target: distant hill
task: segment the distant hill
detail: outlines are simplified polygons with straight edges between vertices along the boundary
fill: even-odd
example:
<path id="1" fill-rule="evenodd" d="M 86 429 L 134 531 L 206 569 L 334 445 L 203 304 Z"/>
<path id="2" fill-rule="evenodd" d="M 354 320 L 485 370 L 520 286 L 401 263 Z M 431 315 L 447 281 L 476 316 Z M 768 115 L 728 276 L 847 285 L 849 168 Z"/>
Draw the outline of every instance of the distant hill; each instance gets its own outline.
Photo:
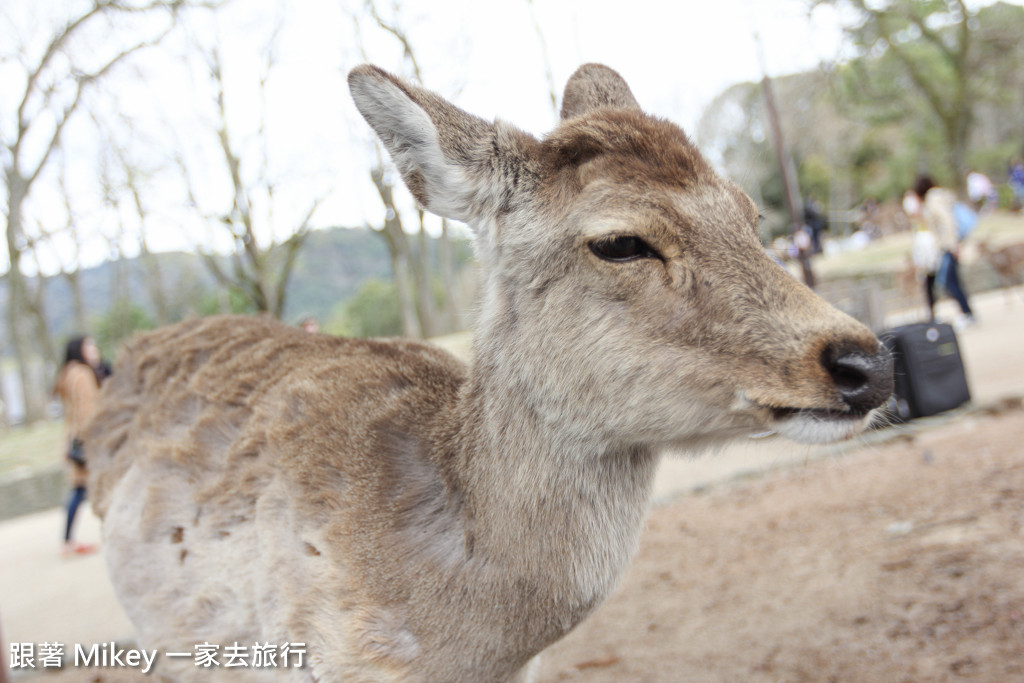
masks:
<path id="1" fill-rule="evenodd" d="M 389 279 L 391 275 L 390 261 L 383 239 L 371 230 L 363 228 L 332 228 L 310 232 L 300 252 L 288 288 L 284 320 L 293 322 L 303 315 L 313 315 L 323 320 L 328 319 L 337 304 L 351 297 L 365 281 L 372 278 Z M 139 258 L 107 262 L 81 271 L 80 276 L 89 320 L 94 321 L 106 313 L 112 301 L 128 295 L 135 304 L 152 313 L 153 309 L 146 284 L 149 274 Z M 215 295 L 218 287 L 198 254 L 174 252 L 155 254 L 172 310 L 177 318 L 199 309 L 201 300 Z M 47 282 L 46 309 L 54 339 L 58 341 L 78 332 L 74 327 L 71 289 L 63 278 L 52 278 Z M 0 279 L 0 320 L 5 320 L 8 299 L 6 279 Z M 471 251 L 467 243 L 460 243 L 455 250 L 461 262 L 467 260 Z M 7 351 L 6 325 L 0 325 L 0 337 Z M 436 242 L 432 241 L 431 250 L 436 251 Z"/>
<path id="2" fill-rule="evenodd" d="M 288 321 L 305 314 L 314 315 L 323 320 L 327 318 L 336 305 L 352 296 L 363 282 L 371 278 L 391 279 L 391 268 L 386 245 L 380 236 L 364 228 L 353 229 L 340 228 L 313 232 L 309 234 L 298 257 L 288 289 L 284 318 Z"/>

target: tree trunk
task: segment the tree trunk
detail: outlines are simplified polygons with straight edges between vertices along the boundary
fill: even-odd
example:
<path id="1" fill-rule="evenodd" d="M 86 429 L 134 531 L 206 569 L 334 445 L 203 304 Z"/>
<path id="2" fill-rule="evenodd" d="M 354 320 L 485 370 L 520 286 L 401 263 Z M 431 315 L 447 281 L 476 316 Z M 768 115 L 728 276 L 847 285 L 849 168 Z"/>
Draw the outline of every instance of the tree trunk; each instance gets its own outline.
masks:
<path id="1" fill-rule="evenodd" d="M 26 329 L 24 277 L 18 270 L 19 255 L 12 251 L 12 268 L 8 276 L 9 295 L 8 306 L 8 324 L 9 338 L 19 377 L 25 423 L 30 424 L 43 418 L 43 398 L 37 390 L 37 383 L 30 370 L 28 346 L 25 336 Z"/>
<path id="2" fill-rule="evenodd" d="M 76 270 L 68 272 L 63 272 L 62 275 L 67 283 L 70 291 L 72 301 L 74 325 L 77 334 L 84 334 L 87 327 L 87 313 L 81 283 L 80 270 Z"/>
<path id="3" fill-rule="evenodd" d="M 151 253 L 143 241 L 142 245 L 141 262 L 146 272 L 145 279 L 150 299 L 153 305 L 158 325 L 165 325 L 171 322 L 171 317 L 165 289 L 163 282 L 162 270 L 158 258 Z"/>
<path id="4" fill-rule="evenodd" d="M 971 131 L 973 122 L 973 113 L 969 99 L 966 93 L 966 84 L 962 84 L 961 93 L 956 104 L 957 114 L 951 125 L 949 145 L 951 157 L 950 161 L 955 180 L 953 186 L 962 198 L 966 198 L 966 177 L 969 170 L 967 162 L 967 156 Z"/>
<path id="5" fill-rule="evenodd" d="M 14 169 L 8 168 L 6 173 L 8 193 L 8 209 L 6 239 L 10 263 L 8 275 L 8 335 L 19 375 L 26 423 L 34 423 L 44 416 L 44 400 L 30 371 L 28 345 L 26 337 L 26 320 L 27 298 L 25 277 L 21 272 L 22 242 L 22 206 L 27 194 L 28 184 Z"/>
<path id="6" fill-rule="evenodd" d="M 423 332 L 412 294 L 412 277 L 410 265 L 413 259 L 407 236 L 403 229 L 400 215 L 395 207 L 392 187 L 384 181 L 383 169 L 379 167 L 369 173 L 385 207 L 385 225 L 377 231 L 384 237 L 388 249 L 392 267 L 392 271 L 397 291 L 404 334 L 413 338 L 423 338 Z"/>
<path id="7" fill-rule="evenodd" d="M 437 309 L 430 276 L 431 268 L 431 259 L 429 237 L 425 228 L 425 213 L 418 209 L 419 229 L 418 238 L 419 258 L 412 258 L 413 275 L 415 288 L 417 312 L 423 336 L 427 338 L 437 336 Z"/>
<path id="8" fill-rule="evenodd" d="M 27 306 L 34 322 L 36 341 L 35 348 L 39 350 L 45 371 L 55 370 L 58 363 L 48 321 L 46 316 L 45 303 L 45 293 L 48 280 L 40 274 L 37 278 L 37 289 L 33 292 L 28 292 L 26 299 Z"/>
<path id="9" fill-rule="evenodd" d="M 145 235 L 145 220 L 147 213 L 143 204 L 139 189 L 136 184 L 132 173 L 128 172 L 129 186 L 139 220 L 140 230 L 139 242 L 141 263 L 146 273 L 144 277 L 150 300 L 153 305 L 158 325 L 164 325 L 171 322 L 169 308 L 160 265 L 158 258 L 149 250 Z M 129 171 L 128 164 L 124 162 L 125 169 Z"/>
<path id="10" fill-rule="evenodd" d="M 408 267 L 408 258 L 403 258 L 401 250 L 389 247 L 389 252 L 400 309 L 404 335 L 413 338 L 422 338 L 423 336 L 416 310 L 411 294 L 412 279 Z M 392 245 L 391 236 L 385 233 L 387 244 Z"/>
<path id="11" fill-rule="evenodd" d="M 450 235 L 448 219 L 442 219 L 442 231 L 439 246 L 439 266 L 443 293 L 442 318 L 445 334 L 457 331 L 459 327 L 458 315 L 459 297 L 456 290 L 455 268 L 453 247 Z"/>

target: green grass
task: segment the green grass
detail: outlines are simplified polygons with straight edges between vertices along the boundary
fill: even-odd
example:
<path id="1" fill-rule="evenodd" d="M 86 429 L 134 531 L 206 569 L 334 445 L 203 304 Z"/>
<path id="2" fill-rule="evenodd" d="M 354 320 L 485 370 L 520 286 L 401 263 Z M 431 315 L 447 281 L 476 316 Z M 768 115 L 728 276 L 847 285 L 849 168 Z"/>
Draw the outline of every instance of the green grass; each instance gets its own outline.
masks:
<path id="1" fill-rule="evenodd" d="M 0 434 L 0 476 L 19 470 L 34 470 L 47 469 L 60 465 L 64 459 L 64 427 L 62 421 L 48 421 L 25 427 L 12 428 Z"/>
<path id="2" fill-rule="evenodd" d="M 1016 242 L 1024 241 L 1024 213 L 1013 214 L 1005 212 L 1000 212 L 982 217 L 975 234 L 969 239 L 976 242 L 987 241 L 994 245 L 1001 245 Z"/>
<path id="3" fill-rule="evenodd" d="M 829 279 L 866 276 L 881 273 L 897 271 L 904 267 L 906 255 L 910 252 L 913 238 L 911 233 L 902 233 L 871 242 L 862 250 L 845 252 L 819 258 L 814 263 L 815 272 L 819 277 Z"/>

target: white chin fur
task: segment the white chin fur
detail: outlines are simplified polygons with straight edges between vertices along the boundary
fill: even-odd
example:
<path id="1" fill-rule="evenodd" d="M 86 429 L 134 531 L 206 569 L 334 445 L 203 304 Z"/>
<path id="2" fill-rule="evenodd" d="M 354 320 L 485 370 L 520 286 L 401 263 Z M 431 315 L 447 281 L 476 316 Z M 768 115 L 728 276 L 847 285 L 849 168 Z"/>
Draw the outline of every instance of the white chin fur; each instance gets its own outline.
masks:
<path id="1" fill-rule="evenodd" d="M 864 431 L 871 423 L 874 414 L 873 412 L 861 418 L 826 418 L 809 414 L 799 413 L 775 422 L 771 426 L 777 433 L 795 442 L 811 444 L 820 444 L 849 439 Z"/>

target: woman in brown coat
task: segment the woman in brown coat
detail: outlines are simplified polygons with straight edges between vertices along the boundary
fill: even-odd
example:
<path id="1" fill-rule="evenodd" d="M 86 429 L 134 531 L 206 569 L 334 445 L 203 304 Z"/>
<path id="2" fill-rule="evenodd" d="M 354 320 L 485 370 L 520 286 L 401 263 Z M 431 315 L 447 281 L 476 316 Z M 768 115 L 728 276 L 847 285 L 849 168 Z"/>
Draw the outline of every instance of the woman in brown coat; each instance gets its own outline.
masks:
<path id="1" fill-rule="evenodd" d="M 68 502 L 64 546 L 64 554 L 78 553 L 83 554 L 95 551 L 95 546 L 71 541 L 73 524 L 78 508 L 86 496 L 87 470 L 79 436 L 83 428 L 95 410 L 98 391 L 104 368 L 98 348 L 90 337 L 76 337 L 68 342 L 66 347 L 65 362 L 58 376 L 54 390 L 64 405 L 67 457 L 71 470 L 72 492 Z"/>

